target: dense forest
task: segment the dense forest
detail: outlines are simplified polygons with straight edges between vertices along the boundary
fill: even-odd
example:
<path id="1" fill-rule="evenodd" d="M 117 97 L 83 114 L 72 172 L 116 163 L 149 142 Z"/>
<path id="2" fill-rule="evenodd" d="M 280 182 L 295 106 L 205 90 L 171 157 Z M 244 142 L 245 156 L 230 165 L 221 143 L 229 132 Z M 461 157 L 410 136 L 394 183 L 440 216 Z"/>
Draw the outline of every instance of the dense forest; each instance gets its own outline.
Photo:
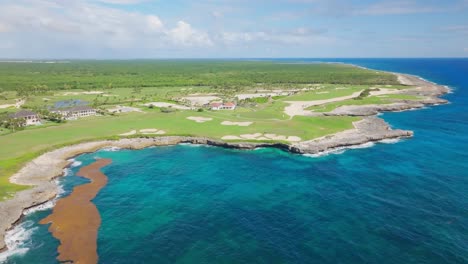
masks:
<path id="1" fill-rule="evenodd" d="M 340 64 L 320 64 L 316 63 L 302 64 L 292 64 L 263 61 L 228 61 L 206 60 L 135 60 L 131 61 L 76 61 L 49 63 L 37 62 L 19 62 L 0 62 L 0 91 L 15 90 L 25 94 L 41 93 L 48 90 L 58 90 L 81 89 L 85 90 L 127 87 L 150 87 L 193 86 L 225 87 L 248 86 L 261 84 L 266 85 L 285 86 L 297 84 L 329 83 L 334 84 L 362 84 L 366 85 L 379 84 L 399 84 L 393 75 Z"/>

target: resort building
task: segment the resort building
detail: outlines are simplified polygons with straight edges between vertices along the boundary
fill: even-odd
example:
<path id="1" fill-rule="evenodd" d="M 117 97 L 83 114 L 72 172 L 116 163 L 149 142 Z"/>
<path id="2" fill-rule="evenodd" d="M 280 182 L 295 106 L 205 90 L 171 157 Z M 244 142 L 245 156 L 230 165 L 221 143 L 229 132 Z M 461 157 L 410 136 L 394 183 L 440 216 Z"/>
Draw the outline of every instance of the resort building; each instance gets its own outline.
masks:
<path id="1" fill-rule="evenodd" d="M 20 111 L 15 113 L 9 116 L 12 118 L 17 119 L 23 119 L 25 120 L 25 124 L 26 126 L 31 125 L 36 125 L 41 124 L 41 121 L 38 115 L 35 113 L 31 111 L 27 110 L 22 110 Z"/>
<path id="2" fill-rule="evenodd" d="M 227 102 L 229 103 L 211 103 L 210 106 L 211 110 L 234 110 L 236 108 L 236 104 L 231 102 Z"/>
<path id="3" fill-rule="evenodd" d="M 57 109 L 50 112 L 62 114 L 61 115 L 66 119 L 74 119 L 82 117 L 95 116 L 97 113 L 95 109 L 89 106 L 77 106 L 72 108 L 64 109 Z"/>

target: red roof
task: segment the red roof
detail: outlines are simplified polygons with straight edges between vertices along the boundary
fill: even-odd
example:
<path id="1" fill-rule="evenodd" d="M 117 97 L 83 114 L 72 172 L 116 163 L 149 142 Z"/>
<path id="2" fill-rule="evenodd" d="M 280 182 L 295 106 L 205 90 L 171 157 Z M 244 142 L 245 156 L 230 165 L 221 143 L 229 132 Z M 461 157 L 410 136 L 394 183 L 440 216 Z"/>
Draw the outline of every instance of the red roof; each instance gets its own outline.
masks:
<path id="1" fill-rule="evenodd" d="M 222 105 L 222 103 L 211 103 L 211 106 L 214 107 L 218 107 Z"/>
<path id="2" fill-rule="evenodd" d="M 231 102 L 227 102 L 229 103 L 225 103 L 224 106 L 229 107 L 233 107 L 237 105 Z"/>

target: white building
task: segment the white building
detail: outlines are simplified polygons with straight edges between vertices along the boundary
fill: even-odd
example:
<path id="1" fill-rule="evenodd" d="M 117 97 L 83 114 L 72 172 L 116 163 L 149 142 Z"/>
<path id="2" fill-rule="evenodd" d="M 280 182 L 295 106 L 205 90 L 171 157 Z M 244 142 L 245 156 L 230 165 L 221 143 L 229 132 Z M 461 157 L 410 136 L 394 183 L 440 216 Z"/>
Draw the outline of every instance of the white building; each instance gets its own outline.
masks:
<path id="1" fill-rule="evenodd" d="M 212 103 L 210 104 L 211 110 L 234 110 L 236 108 L 236 104 L 231 102 L 227 102 L 229 103 Z"/>
<path id="2" fill-rule="evenodd" d="M 23 119 L 25 120 L 25 124 L 26 126 L 31 125 L 36 125 L 41 124 L 41 121 L 39 116 L 35 113 L 31 111 L 27 110 L 22 110 L 18 112 L 9 116 L 12 118 L 17 119 Z"/>
<path id="3" fill-rule="evenodd" d="M 97 114 L 96 109 L 93 108 L 89 106 L 78 106 L 67 109 L 57 109 L 50 112 L 62 114 L 61 115 L 66 119 L 74 119 L 82 117 L 94 116 Z"/>

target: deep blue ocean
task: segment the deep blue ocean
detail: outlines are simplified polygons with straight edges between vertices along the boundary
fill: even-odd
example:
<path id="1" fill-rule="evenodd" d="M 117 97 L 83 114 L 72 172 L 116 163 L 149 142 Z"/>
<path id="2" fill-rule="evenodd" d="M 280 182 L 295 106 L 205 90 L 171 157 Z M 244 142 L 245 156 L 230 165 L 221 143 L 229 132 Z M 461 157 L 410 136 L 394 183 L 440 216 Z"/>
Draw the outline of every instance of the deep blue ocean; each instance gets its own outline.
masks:
<path id="1" fill-rule="evenodd" d="M 414 74 L 431 81 L 451 87 L 454 93 L 444 96 L 452 103 L 416 111 L 383 114 L 383 118 L 396 128 L 413 130 L 416 137 L 391 144 L 380 144 L 367 148 L 349 150 L 343 153 L 317 157 L 308 157 L 290 154 L 274 149 L 243 151 L 210 147 L 183 145 L 140 150 L 104 151 L 79 156 L 76 160 L 87 166 L 96 157 L 111 158 L 114 162 L 103 170 L 110 180 L 94 201 L 101 213 L 102 221 L 98 239 L 98 251 L 101 263 L 369 263 L 389 264 L 412 263 L 468 263 L 468 59 L 333 59 L 328 61 L 346 62 L 375 69 Z M 29 214 L 17 229 L 17 253 L 9 257 L 6 263 L 56 263 L 58 241 L 49 234 L 46 226 L 37 225 L 37 221 L 51 213 L 50 209 Z M 87 181 L 74 175 L 81 166 L 70 168 L 69 176 L 59 179 L 66 195 L 73 187 Z"/>

